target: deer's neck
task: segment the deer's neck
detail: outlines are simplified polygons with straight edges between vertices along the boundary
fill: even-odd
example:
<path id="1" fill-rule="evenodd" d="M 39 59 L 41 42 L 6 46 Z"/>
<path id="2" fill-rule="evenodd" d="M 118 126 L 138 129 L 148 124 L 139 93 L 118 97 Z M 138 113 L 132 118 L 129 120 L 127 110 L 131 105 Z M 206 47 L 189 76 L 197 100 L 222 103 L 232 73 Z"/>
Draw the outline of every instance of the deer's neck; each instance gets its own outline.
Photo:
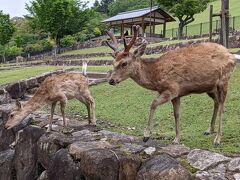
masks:
<path id="1" fill-rule="evenodd" d="M 134 64 L 133 70 L 130 76 L 134 81 L 143 87 L 149 89 L 153 90 L 157 90 L 155 84 L 154 86 L 153 80 L 151 76 L 151 73 L 149 73 L 150 69 L 155 70 L 151 69 L 155 67 L 153 66 L 151 66 L 151 67 L 144 63 L 143 63 L 141 59 L 138 59 Z"/>
<path id="2" fill-rule="evenodd" d="M 37 92 L 35 94 L 24 106 L 22 112 L 24 116 L 26 116 L 38 109 L 41 108 L 47 104 L 47 98 L 48 100 L 47 93 L 45 93 L 40 87 Z"/>

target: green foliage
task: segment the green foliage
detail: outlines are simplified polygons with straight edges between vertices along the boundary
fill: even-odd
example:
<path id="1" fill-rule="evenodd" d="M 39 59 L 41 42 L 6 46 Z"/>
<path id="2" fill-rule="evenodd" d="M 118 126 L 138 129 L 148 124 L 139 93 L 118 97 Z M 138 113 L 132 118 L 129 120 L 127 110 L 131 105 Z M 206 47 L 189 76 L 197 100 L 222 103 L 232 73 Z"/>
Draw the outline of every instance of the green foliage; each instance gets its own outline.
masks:
<path id="1" fill-rule="evenodd" d="M 49 51 L 53 49 L 54 45 L 54 41 L 52 39 L 48 38 L 46 39 L 44 39 L 40 41 L 42 48 L 43 51 Z"/>
<path id="2" fill-rule="evenodd" d="M 14 40 L 17 46 L 20 47 L 24 47 L 22 48 L 26 47 L 27 44 L 32 44 L 37 43 L 38 39 L 39 41 L 39 36 L 36 34 L 31 34 L 27 33 L 25 34 L 17 34 L 14 38 Z"/>
<path id="3" fill-rule="evenodd" d="M 16 46 L 9 46 L 11 47 L 7 47 L 5 50 L 6 55 L 9 56 L 14 56 L 21 55 L 22 51 L 23 53 L 23 48 L 20 48 Z"/>
<path id="4" fill-rule="evenodd" d="M 148 0 L 138 0 L 137 4 L 135 0 L 117 0 L 113 2 L 108 6 L 109 12 L 109 14 L 113 16 L 114 15 L 118 14 L 119 12 L 123 12 L 131 10 L 139 9 L 149 7 L 150 5 L 150 1 Z M 153 4 L 156 4 L 156 2 L 157 1 L 153 0 Z"/>
<path id="5" fill-rule="evenodd" d="M 158 5 L 165 7 L 173 16 L 178 18 L 179 22 L 179 36 L 180 38 L 183 34 L 183 28 L 188 24 L 194 21 L 194 15 L 204 11 L 207 7 L 207 4 L 211 1 L 209 0 L 158 0 L 156 1 L 160 4 Z"/>
<path id="6" fill-rule="evenodd" d="M 43 48 L 41 44 L 35 43 L 37 44 L 29 44 L 25 47 L 24 51 L 27 53 L 33 54 L 32 53 L 42 52 L 43 50 Z"/>
<path id="7" fill-rule="evenodd" d="M 15 30 L 13 25 L 10 21 L 9 15 L 7 14 L 3 14 L 2 10 L 1 12 L 0 10 L 0 44 L 3 45 L 7 44 L 10 40 Z"/>
<path id="8" fill-rule="evenodd" d="M 96 0 L 94 4 L 94 9 L 95 7 L 96 11 L 104 14 L 109 14 L 109 8 L 108 10 L 109 4 L 110 4 L 115 1 L 113 0 L 101 0 L 101 2 L 100 2 L 97 0 Z"/>
<path id="9" fill-rule="evenodd" d="M 61 40 L 61 45 L 64 47 L 73 45 L 77 42 L 75 38 L 76 37 L 74 37 L 70 35 L 66 35 L 68 36 L 64 36 Z"/>
<path id="10" fill-rule="evenodd" d="M 107 29 L 107 25 L 103 23 L 101 23 L 102 20 L 107 18 L 106 15 L 99 13 L 92 9 L 93 10 L 88 10 L 88 16 L 91 17 L 85 24 L 85 25 L 81 31 L 75 34 L 76 40 L 82 42 L 92 38 L 98 36 L 105 34 L 105 30 Z"/>

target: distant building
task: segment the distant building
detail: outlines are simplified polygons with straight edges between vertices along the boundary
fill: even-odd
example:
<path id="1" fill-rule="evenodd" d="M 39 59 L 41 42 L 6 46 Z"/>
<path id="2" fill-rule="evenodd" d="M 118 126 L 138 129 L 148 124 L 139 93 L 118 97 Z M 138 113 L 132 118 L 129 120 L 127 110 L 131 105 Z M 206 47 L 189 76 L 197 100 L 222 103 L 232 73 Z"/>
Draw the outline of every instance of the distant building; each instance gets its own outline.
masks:
<path id="1" fill-rule="evenodd" d="M 140 34 L 141 36 L 152 37 L 165 37 L 166 31 L 166 23 L 169 22 L 175 21 L 175 19 L 170 15 L 159 7 L 156 6 L 151 9 L 152 8 L 147 8 L 130 11 L 120 13 L 101 22 L 106 23 L 107 23 L 112 27 L 120 27 L 121 29 L 121 38 L 124 34 L 125 30 L 125 28 L 130 28 L 130 35 L 132 35 L 132 25 L 140 25 L 141 27 Z M 157 32 L 155 30 L 155 26 L 161 24 L 163 25 L 162 32 L 163 33 Z"/>

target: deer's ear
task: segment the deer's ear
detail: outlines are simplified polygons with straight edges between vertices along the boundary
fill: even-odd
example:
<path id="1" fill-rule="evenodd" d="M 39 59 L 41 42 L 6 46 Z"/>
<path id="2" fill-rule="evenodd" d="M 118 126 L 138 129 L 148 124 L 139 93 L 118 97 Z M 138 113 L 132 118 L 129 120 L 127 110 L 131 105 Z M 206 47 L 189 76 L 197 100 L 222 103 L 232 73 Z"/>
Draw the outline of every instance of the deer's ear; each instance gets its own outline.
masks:
<path id="1" fill-rule="evenodd" d="M 18 110 L 21 110 L 22 109 L 22 105 L 19 100 L 16 100 L 16 106 Z"/>
<path id="2" fill-rule="evenodd" d="M 140 45 L 140 47 L 136 49 L 133 53 L 135 57 L 140 57 L 144 54 L 147 44 L 148 43 L 142 43 L 144 44 Z"/>

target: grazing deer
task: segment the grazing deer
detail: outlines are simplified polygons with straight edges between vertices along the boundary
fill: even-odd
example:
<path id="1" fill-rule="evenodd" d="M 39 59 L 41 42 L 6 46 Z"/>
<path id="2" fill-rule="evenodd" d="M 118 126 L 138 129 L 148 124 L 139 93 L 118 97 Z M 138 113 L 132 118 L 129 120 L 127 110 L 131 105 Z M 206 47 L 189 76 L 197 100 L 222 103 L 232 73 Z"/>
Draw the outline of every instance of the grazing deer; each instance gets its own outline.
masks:
<path id="1" fill-rule="evenodd" d="M 88 112 L 88 116 L 89 124 L 96 125 L 95 112 L 95 104 L 94 100 L 90 94 L 88 87 L 88 79 L 84 75 L 77 73 L 64 73 L 59 75 L 53 75 L 45 79 L 33 97 L 32 97 L 23 107 L 19 101 L 16 101 L 16 109 L 14 109 L 5 125 L 5 128 L 9 129 L 17 125 L 32 112 L 40 108 L 41 108 L 47 104 L 51 104 L 51 114 L 49 120 L 49 124 L 48 131 L 51 131 L 52 127 L 53 116 L 57 101 L 60 101 L 61 111 L 63 118 L 63 123 L 64 127 L 68 127 L 65 118 L 65 108 L 67 103 L 67 99 L 71 99 L 75 98 L 77 99 L 86 105 Z"/>
<path id="2" fill-rule="evenodd" d="M 17 64 L 23 62 L 24 62 L 24 57 L 20 56 L 16 56 L 16 62 Z"/>
<path id="3" fill-rule="evenodd" d="M 227 92 L 228 82 L 236 64 L 236 59 L 226 48 L 218 44 L 212 43 L 203 43 L 192 45 L 188 47 L 180 48 L 166 53 L 158 58 L 141 58 L 146 47 L 146 41 L 141 44 L 141 46 L 132 53 L 130 50 L 135 42 L 138 34 L 139 26 L 133 26 L 134 34 L 128 45 L 124 39 L 124 51 L 119 51 L 116 38 L 111 31 L 107 32 L 114 44 L 107 42 L 108 46 L 114 50 L 115 59 L 113 64 L 114 68 L 109 81 L 109 85 L 115 85 L 130 77 L 132 79 L 141 86 L 147 89 L 159 92 L 159 96 L 152 101 L 150 113 L 146 129 L 145 128 L 143 141 L 147 141 L 150 136 L 152 128 L 152 124 L 154 113 L 157 107 L 171 100 L 173 107 L 175 120 L 176 136 L 173 143 L 179 144 L 180 140 L 179 118 L 180 114 L 180 97 L 188 95 L 192 93 L 206 93 L 214 100 L 214 109 L 209 129 L 204 133 L 207 135 L 213 133 L 216 118 L 218 111 L 220 117 L 217 135 L 214 141 L 214 145 L 219 145 L 222 133 L 222 124 L 224 112 L 224 103 Z"/>

